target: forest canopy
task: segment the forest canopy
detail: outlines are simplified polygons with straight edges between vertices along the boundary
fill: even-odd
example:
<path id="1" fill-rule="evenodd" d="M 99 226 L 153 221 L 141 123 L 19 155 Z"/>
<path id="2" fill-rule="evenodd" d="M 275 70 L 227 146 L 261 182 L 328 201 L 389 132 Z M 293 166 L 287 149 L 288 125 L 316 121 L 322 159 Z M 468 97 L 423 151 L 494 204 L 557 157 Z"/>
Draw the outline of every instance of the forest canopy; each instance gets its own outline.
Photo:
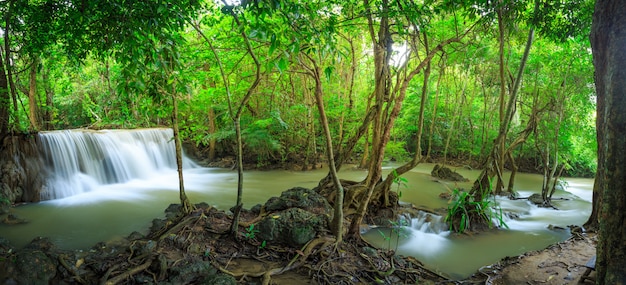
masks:
<path id="1" fill-rule="evenodd" d="M 169 125 L 172 110 L 170 98 L 163 94 L 176 94 L 182 139 L 206 150 L 210 159 L 235 154 L 235 129 L 230 118 L 231 102 L 241 102 L 248 94 L 240 116 L 245 161 L 260 166 L 313 165 L 323 159 L 326 147 L 315 96 L 321 94 L 335 150 L 349 147 L 351 137 L 358 137 L 351 153 L 352 163 L 366 165 L 377 139 L 376 121 L 390 126 L 389 139 L 384 148 L 385 159 L 407 161 L 419 155 L 422 160 L 452 161 L 478 167 L 487 159 L 504 122 L 506 102 L 514 98 L 505 140 L 521 170 L 541 171 L 556 164 L 571 176 L 592 176 L 596 166 L 595 120 L 595 94 L 588 36 L 592 1 L 500 1 L 497 5 L 487 1 L 323 1 L 257 0 L 234 5 L 208 1 L 8 1 L 1 1 L 0 134 L 71 128 L 133 128 Z M 531 46 L 526 61 L 522 61 L 528 42 Z M 379 116 L 366 123 L 372 109 Z"/>

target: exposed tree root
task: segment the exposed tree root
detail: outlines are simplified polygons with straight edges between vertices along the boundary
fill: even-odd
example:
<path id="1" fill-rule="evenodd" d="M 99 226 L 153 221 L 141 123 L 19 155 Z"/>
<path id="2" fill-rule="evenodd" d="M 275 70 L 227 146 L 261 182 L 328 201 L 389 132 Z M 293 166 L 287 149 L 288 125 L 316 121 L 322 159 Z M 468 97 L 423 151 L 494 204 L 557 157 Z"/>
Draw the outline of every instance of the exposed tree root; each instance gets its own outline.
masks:
<path id="1" fill-rule="evenodd" d="M 81 277 L 73 267 L 69 265 L 65 259 L 65 256 L 63 255 L 59 255 L 58 258 L 60 264 L 73 275 L 73 279 L 77 282 L 81 284 L 87 284 L 85 280 Z"/>
<path id="2" fill-rule="evenodd" d="M 102 283 L 105 285 L 113 285 L 118 284 L 123 281 L 132 276 L 141 272 L 145 270 L 151 265 L 152 261 L 153 260 L 149 259 L 140 265 L 130 269 L 123 273 L 104 282 Z"/>
<path id="3" fill-rule="evenodd" d="M 386 284 L 394 284 L 408 281 L 413 284 L 425 280 L 446 281 L 447 279 L 423 268 L 421 264 L 415 259 L 394 256 L 393 252 L 375 249 L 359 237 L 355 239 L 337 243 L 334 237 L 322 233 L 299 249 L 279 244 L 267 244 L 240 232 L 237 239 L 227 233 L 231 218 L 222 211 L 208 209 L 198 215 L 194 213 L 175 222 L 168 222 L 161 230 L 156 230 L 145 239 L 135 239 L 114 248 L 104 245 L 98 247 L 88 256 L 78 256 L 74 259 L 67 255 L 60 255 L 58 259 L 64 269 L 61 278 L 67 282 L 85 284 L 101 284 L 140 283 L 150 280 L 155 283 L 197 284 L 218 275 L 229 275 L 243 283 L 251 281 L 264 284 L 277 282 L 281 275 L 287 273 L 299 275 L 306 279 L 323 284 L 368 284 L 379 282 Z M 250 272 L 252 268 L 231 261 L 238 259 L 247 259 L 260 261 L 263 265 L 259 272 Z M 253 221 L 257 217 L 243 214 L 242 223 Z M 87 259 L 87 264 L 77 269 Z M 215 275 L 215 269 L 221 273 Z"/>

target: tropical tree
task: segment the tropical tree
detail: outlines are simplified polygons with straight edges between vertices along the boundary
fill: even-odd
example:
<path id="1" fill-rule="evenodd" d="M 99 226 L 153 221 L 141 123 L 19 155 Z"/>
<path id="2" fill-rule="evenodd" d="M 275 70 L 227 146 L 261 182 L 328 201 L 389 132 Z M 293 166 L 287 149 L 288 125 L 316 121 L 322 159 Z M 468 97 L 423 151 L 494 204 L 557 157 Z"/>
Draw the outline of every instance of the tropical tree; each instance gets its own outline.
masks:
<path id="1" fill-rule="evenodd" d="M 65 52 L 75 59 L 82 60 L 91 54 L 101 58 L 114 54 L 119 61 L 125 63 L 131 70 L 138 70 L 142 67 L 158 65 L 163 68 L 163 76 L 168 79 L 175 78 L 177 56 L 176 45 L 179 41 L 176 32 L 182 29 L 188 18 L 195 14 L 199 3 L 195 0 L 172 2 L 135 2 L 131 3 L 110 1 L 4 1 L 0 7 L 4 15 L 2 60 L 0 60 L 0 135 L 4 136 L 11 130 L 19 128 L 20 124 L 17 99 L 14 69 L 15 58 L 11 53 L 18 48 L 25 59 L 30 57 L 29 63 L 34 64 L 38 61 L 31 59 L 37 57 L 47 48 L 57 43 L 62 44 Z M 167 93 L 172 98 L 173 110 L 172 122 L 179 159 L 180 197 L 186 213 L 192 208 L 184 192 L 180 156 L 181 150 L 177 127 L 177 91 L 176 82 L 167 81 L 158 91 L 163 94 Z M 36 106 L 38 102 L 31 102 L 31 106 Z M 10 112 L 10 101 L 14 103 Z M 37 124 L 37 120 L 33 117 L 33 123 Z"/>
<path id="2" fill-rule="evenodd" d="M 598 146 L 598 157 L 603 159 L 598 164 L 605 166 L 604 179 L 601 179 L 602 207 L 599 214 L 600 224 L 598 235 L 596 270 L 596 284 L 624 284 L 626 277 L 626 235 L 623 222 L 626 218 L 626 183 L 623 174 L 626 169 L 626 151 L 624 147 L 626 143 L 626 115 L 623 111 L 626 106 L 626 74 L 621 66 L 626 63 L 622 48 L 626 43 L 626 20 L 623 16 L 626 12 L 626 3 L 617 1 L 608 1 L 600 0 L 596 2 L 590 39 L 592 47 L 596 90 L 599 102 L 597 111 L 598 121 L 605 124 L 599 125 L 598 134 L 601 142 Z"/>

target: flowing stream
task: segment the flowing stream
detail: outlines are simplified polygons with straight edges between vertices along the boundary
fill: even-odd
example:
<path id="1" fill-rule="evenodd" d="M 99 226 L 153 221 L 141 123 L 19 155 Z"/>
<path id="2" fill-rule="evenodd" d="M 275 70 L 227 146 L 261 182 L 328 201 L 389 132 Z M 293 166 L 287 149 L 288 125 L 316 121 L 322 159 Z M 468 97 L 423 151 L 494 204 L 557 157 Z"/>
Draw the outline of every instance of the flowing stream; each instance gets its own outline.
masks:
<path id="1" fill-rule="evenodd" d="M 131 131 L 67 131 L 41 133 L 46 162 L 52 171 L 42 195 L 47 201 L 15 207 L 11 211 L 30 223 L 11 226 L 0 224 L 0 236 L 8 239 L 15 247 L 22 247 L 38 236 L 47 236 L 63 249 L 87 249 L 100 241 L 111 241 L 128 235 L 133 231 L 145 232 L 150 227 L 152 219 L 164 217 L 164 210 L 170 203 L 178 203 L 178 184 L 171 131 L 167 129 L 148 129 Z M 591 212 L 592 179 L 568 178 L 566 185 L 556 192 L 554 197 L 569 199 L 553 202 L 560 210 L 535 207 L 525 200 L 495 199 L 504 212 L 514 212 L 519 218 L 505 220 L 508 227 L 472 236 L 460 236 L 447 231 L 442 217 L 424 212 L 410 220 L 398 221 L 399 228 L 372 228 L 363 236 L 378 247 L 395 249 L 399 254 L 415 256 L 428 267 L 452 278 L 465 278 L 483 266 L 494 263 L 506 256 L 515 256 L 531 250 L 541 249 L 570 237 L 567 225 L 584 223 Z M 185 158 L 185 188 L 192 203 L 206 202 L 225 211 L 234 205 L 236 197 L 237 173 L 226 169 L 202 168 Z M 245 171 L 243 206 L 249 208 L 294 186 L 313 187 L 327 173 L 326 169 L 304 172 L 278 170 L 266 171 Z M 429 175 L 434 164 L 422 164 L 403 176 L 407 179 L 406 185 L 396 185 L 393 191 L 401 191 L 401 201 L 431 209 L 446 208 L 448 201 L 439 197 L 439 193 L 451 191 L 454 187 L 469 189 L 472 183 L 438 182 Z M 516 190 L 524 197 L 540 191 L 542 177 L 538 175 L 519 173 L 516 180 Z M 342 179 L 361 180 L 367 172 L 347 166 L 339 173 Z M 479 171 L 459 168 L 458 172 L 471 180 L 478 176 Z M 384 170 L 389 171 L 397 164 L 387 164 Z M 566 229 L 548 229 L 549 224 Z"/>

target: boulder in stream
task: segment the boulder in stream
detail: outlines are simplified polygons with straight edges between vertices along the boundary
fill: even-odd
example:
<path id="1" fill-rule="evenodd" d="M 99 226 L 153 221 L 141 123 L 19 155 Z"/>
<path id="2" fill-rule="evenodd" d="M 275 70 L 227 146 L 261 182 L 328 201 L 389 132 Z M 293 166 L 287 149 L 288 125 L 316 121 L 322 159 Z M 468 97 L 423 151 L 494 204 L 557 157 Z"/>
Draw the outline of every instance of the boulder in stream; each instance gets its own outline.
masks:
<path id="1" fill-rule="evenodd" d="M 463 182 L 468 182 L 469 180 L 458 173 L 445 166 L 440 165 L 436 164 L 430 174 L 434 177 L 445 180 Z"/>
<path id="2" fill-rule="evenodd" d="M 262 240 L 281 243 L 296 247 L 302 246 L 314 238 L 319 232 L 328 230 L 328 226 L 332 218 L 332 208 L 324 197 L 312 190 L 299 187 L 295 187 L 282 193 L 280 197 L 273 197 L 269 199 L 263 207 L 264 211 L 268 213 L 258 224 L 258 237 Z"/>
<path id="3" fill-rule="evenodd" d="M 528 197 L 528 200 L 532 203 L 536 205 L 540 206 L 544 205 L 544 201 L 541 194 L 535 193 L 532 194 L 532 195 Z"/>
<path id="4" fill-rule="evenodd" d="M 19 217 L 16 214 L 10 213 L 2 220 L 2 223 L 8 225 L 12 225 L 23 224 L 28 222 L 27 220 Z"/>

